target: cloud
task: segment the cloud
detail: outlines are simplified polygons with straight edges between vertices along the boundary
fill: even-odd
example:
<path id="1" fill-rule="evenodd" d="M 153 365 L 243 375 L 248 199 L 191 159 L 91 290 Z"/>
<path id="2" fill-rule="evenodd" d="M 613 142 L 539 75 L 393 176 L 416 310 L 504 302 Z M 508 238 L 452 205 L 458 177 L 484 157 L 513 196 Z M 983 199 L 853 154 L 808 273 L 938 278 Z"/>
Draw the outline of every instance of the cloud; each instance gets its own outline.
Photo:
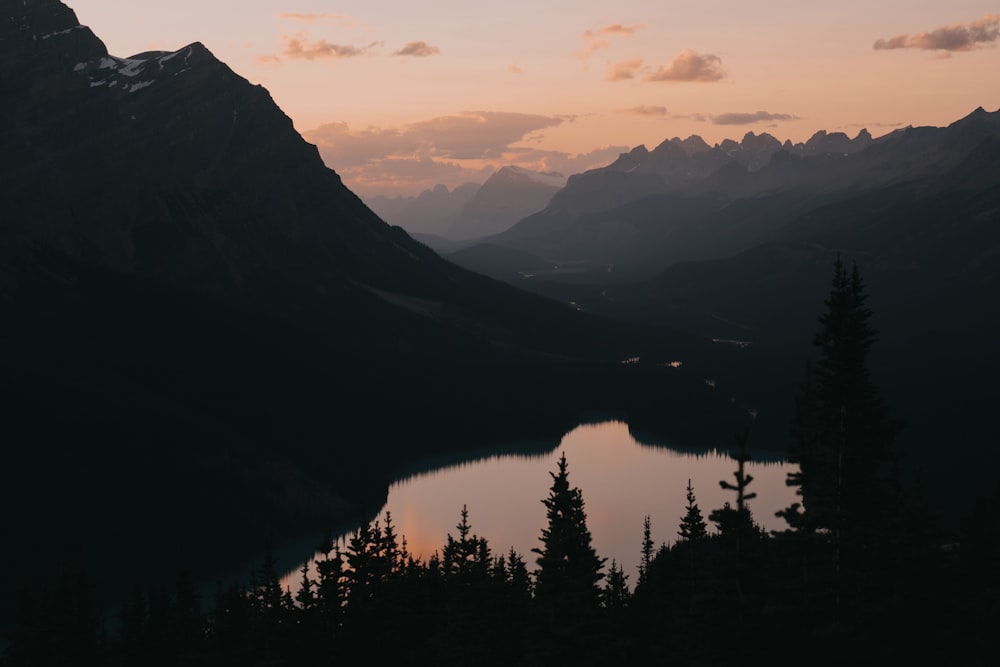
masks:
<path id="1" fill-rule="evenodd" d="M 609 37 L 629 37 L 639 30 L 643 28 L 644 24 L 636 24 L 629 27 L 619 23 L 614 23 L 595 30 L 587 30 L 581 34 L 581 38 L 585 41 L 585 47 L 575 56 L 579 59 L 585 61 L 596 52 L 601 50 L 610 48 L 610 42 Z"/>
<path id="2" fill-rule="evenodd" d="M 928 32 L 913 34 L 901 34 L 888 39 L 878 39 L 872 47 L 876 50 L 912 49 L 933 50 L 940 50 L 948 53 L 974 50 L 995 43 L 1000 37 L 1000 14 L 987 14 L 982 18 L 967 24 L 958 23 L 940 27 Z"/>
<path id="3" fill-rule="evenodd" d="M 284 36 L 285 44 L 282 54 L 289 58 L 306 60 L 352 58 L 364 55 L 376 44 L 371 44 L 365 47 L 330 43 L 323 39 L 308 41 L 307 36 L 298 32 L 294 37 Z"/>
<path id="4" fill-rule="evenodd" d="M 602 36 L 620 36 L 627 37 L 632 35 L 638 30 L 643 28 L 644 24 L 636 24 L 631 26 L 627 26 L 617 23 L 605 26 L 595 31 L 588 30 L 583 33 L 582 37 L 585 39 L 591 39 Z"/>
<path id="5" fill-rule="evenodd" d="M 712 82 L 720 80 L 726 76 L 726 72 L 722 69 L 720 56 L 712 54 L 700 54 L 692 50 L 688 49 L 675 56 L 669 66 L 660 66 L 656 71 L 649 74 L 644 79 L 648 81 L 681 82 Z"/>
<path id="6" fill-rule="evenodd" d="M 767 112 L 768 111 L 758 111 L 749 113 L 743 112 L 729 112 L 715 115 L 707 114 L 696 114 L 692 116 L 693 119 L 703 122 L 707 121 L 717 125 L 746 125 L 764 122 L 786 121 L 799 120 L 799 117 L 791 114 Z"/>
<path id="7" fill-rule="evenodd" d="M 611 146 L 577 155 L 525 146 L 539 132 L 572 120 L 566 117 L 490 111 L 475 111 L 443 116 L 395 127 L 372 127 L 355 131 L 344 123 L 329 123 L 303 133 L 307 140 L 316 144 L 325 162 L 337 171 L 349 186 L 360 194 L 416 194 L 441 182 L 453 187 L 471 180 L 482 181 L 500 166 L 514 164 L 538 171 L 554 171 L 569 174 L 608 164 L 629 148 L 625 146 Z"/>
<path id="8" fill-rule="evenodd" d="M 441 52 L 439 48 L 430 45 L 423 41 L 409 42 L 402 48 L 392 54 L 398 56 L 426 57 L 438 54 Z"/>
<path id="9" fill-rule="evenodd" d="M 523 69 L 516 64 L 512 64 L 508 66 L 508 71 L 513 74 L 519 74 L 517 75 L 523 74 Z"/>
<path id="10" fill-rule="evenodd" d="M 398 156 L 422 156 L 455 160 L 478 160 L 498 158 L 511 150 L 511 145 L 521 141 L 531 133 L 561 124 L 565 119 L 560 117 L 506 112 L 476 111 L 438 117 L 393 128 L 370 128 L 359 131 L 350 130 L 345 123 L 330 123 L 305 133 L 305 137 L 330 153 L 333 165 L 362 164 L 370 160 Z"/>
<path id="11" fill-rule="evenodd" d="M 634 79 L 642 68 L 644 62 L 640 59 L 635 60 L 625 61 L 613 64 L 609 66 L 605 79 L 611 81 L 618 81 Z"/>
<path id="12" fill-rule="evenodd" d="M 407 134 L 434 148 L 435 154 L 451 159 L 488 159 L 500 157 L 510 145 L 523 139 L 530 133 L 563 123 L 564 119 L 559 117 L 509 112 L 476 111 L 441 117 L 409 124 L 407 128 Z"/>
<path id="13" fill-rule="evenodd" d="M 668 116 L 669 114 L 668 109 L 663 106 L 642 105 L 638 106 L 619 110 L 620 113 L 644 116 Z"/>

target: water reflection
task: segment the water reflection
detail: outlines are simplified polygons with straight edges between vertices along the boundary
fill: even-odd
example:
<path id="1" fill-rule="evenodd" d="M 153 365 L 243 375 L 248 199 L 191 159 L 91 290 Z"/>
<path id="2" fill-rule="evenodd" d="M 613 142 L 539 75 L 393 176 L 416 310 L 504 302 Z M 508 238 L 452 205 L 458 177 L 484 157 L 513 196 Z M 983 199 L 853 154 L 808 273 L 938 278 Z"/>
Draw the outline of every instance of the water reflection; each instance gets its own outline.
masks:
<path id="1" fill-rule="evenodd" d="M 405 536 L 411 554 L 424 560 L 441 549 L 450 532 L 455 537 L 462 507 L 467 505 L 473 533 L 487 538 L 495 556 L 504 554 L 512 547 L 523 555 L 532 570 L 535 556 L 530 550 L 539 545 L 540 532 L 545 523 L 545 509 L 540 500 L 547 496 L 559 455 L 566 453 L 571 484 L 581 488 L 593 541 L 599 555 L 622 565 L 634 586 L 644 517 L 650 515 L 654 542 L 674 543 L 685 504 L 685 489 L 690 478 L 705 519 L 712 510 L 734 500 L 733 493 L 720 488 L 719 480 L 732 481 L 736 463 L 719 451 L 682 452 L 635 440 L 623 422 L 607 422 L 580 426 L 566 435 L 555 449 L 533 448 L 517 450 L 510 456 L 495 456 L 407 477 L 391 485 L 380 519 L 389 511 L 398 534 Z M 750 505 L 756 519 L 766 530 L 781 529 L 785 524 L 773 514 L 793 501 L 793 492 L 784 483 L 790 466 L 771 456 L 769 462 L 756 455 L 749 468 L 754 480 L 750 488 L 759 495 Z M 293 571 L 283 583 L 294 588 L 300 575 Z"/>

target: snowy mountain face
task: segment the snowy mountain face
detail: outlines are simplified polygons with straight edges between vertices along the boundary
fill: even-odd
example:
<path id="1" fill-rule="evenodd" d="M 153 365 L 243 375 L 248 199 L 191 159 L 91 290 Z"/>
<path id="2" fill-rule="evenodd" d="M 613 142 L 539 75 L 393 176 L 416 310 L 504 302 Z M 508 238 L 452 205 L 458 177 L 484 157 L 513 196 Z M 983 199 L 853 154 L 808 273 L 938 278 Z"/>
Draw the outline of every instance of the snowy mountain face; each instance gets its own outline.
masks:
<path id="1" fill-rule="evenodd" d="M 207 55 L 207 49 L 198 42 L 175 52 L 148 52 L 127 58 L 121 58 L 106 56 L 77 63 L 72 69 L 89 77 L 91 87 L 105 86 L 110 90 L 118 91 L 122 94 L 131 94 L 153 85 L 157 81 L 181 75 L 190 70 L 192 66 L 192 58 L 198 59 Z"/>

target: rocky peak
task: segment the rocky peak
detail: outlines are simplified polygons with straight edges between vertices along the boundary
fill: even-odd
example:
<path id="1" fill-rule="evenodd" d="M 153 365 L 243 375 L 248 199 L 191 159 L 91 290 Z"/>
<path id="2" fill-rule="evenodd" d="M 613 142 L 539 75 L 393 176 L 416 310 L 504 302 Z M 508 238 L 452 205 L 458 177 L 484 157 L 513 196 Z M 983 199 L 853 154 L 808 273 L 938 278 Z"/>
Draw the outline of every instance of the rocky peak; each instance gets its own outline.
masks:
<path id="1" fill-rule="evenodd" d="M 70 74 L 76 63 L 93 60 L 107 55 L 106 47 L 89 28 L 81 25 L 72 9 L 57 0 L 3 0 L 0 4 L 0 95 L 20 96 L 32 91 L 34 83 L 45 76 Z"/>
<path id="2" fill-rule="evenodd" d="M 640 144 L 627 153 L 620 154 L 616 161 L 606 168 L 616 171 L 629 171 L 633 170 L 644 162 L 649 157 L 649 152 L 644 144 Z"/>
<path id="3" fill-rule="evenodd" d="M 737 142 L 731 139 L 727 138 L 721 142 L 718 146 L 721 150 L 728 153 L 739 150 L 740 146 Z"/>
<path id="4" fill-rule="evenodd" d="M 688 156 L 709 151 L 712 148 L 698 135 L 692 135 L 682 141 L 679 137 L 675 137 L 670 140 L 673 144 L 683 149 Z"/>
<path id="5" fill-rule="evenodd" d="M 146 52 L 125 58 L 120 58 L 107 55 L 78 62 L 73 67 L 73 71 L 88 78 L 90 87 L 103 87 L 117 95 L 131 94 L 148 87 L 159 81 L 181 74 L 203 64 L 214 64 L 218 62 L 208 49 L 200 43 L 196 42 L 174 52 L 158 51 Z"/>
<path id="6" fill-rule="evenodd" d="M 777 150 L 781 147 L 781 143 L 774 137 L 767 133 L 756 135 L 751 131 L 746 133 L 739 145 L 745 150 L 758 151 L 772 151 Z"/>

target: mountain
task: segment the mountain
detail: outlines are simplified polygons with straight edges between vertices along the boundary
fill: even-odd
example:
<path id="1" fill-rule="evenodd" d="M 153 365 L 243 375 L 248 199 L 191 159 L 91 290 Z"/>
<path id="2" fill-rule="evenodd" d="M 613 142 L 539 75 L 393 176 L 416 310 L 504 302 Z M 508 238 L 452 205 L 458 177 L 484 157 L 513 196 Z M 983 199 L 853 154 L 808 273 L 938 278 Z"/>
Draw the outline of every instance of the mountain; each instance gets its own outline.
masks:
<path id="1" fill-rule="evenodd" d="M 565 188 L 555 195 L 548 206 L 484 242 L 535 255 L 559 266 L 582 266 L 581 274 L 610 274 L 619 282 L 648 277 L 675 260 L 717 257 L 747 247 L 767 225 L 742 225 L 745 229 L 736 234 L 701 221 L 718 216 L 745 219 L 785 220 L 806 204 L 798 192 L 788 196 L 801 159 L 820 166 L 839 162 L 847 156 L 857 154 L 874 142 L 864 129 L 853 140 L 840 133 L 817 132 L 807 143 L 782 143 L 770 135 L 747 133 L 739 143 L 730 139 L 711 147 L 699 137 L 667 139 L 651 151 L 640 145 L 608 166 L 571 176 Z M 812 190 L 802 192 L 807 199 L 817 194 Z"/>
<path id="2" fill-rule="evenodd" d="M 3 0 L 0 6 L 0 256 L 0 368 L 3 375 L 4 447 L 0 449 L 0 501 L 10 544 L 0 565 L 7 573 L 48 569 L 64 558 L 87 564 L 105 598 L 138 581 L 167 581 L 182 567 L 203 576 L 261 545 L 268 530 L 279 540 L 368 515 L 378 507 L 394 468 L 431 455 L 496 442 L 556 438 L 590 410 L 624 414 L 646 404 L 658 414 L 705 412 L 706 422 L 722 426 L 737 412 L 704 392 L 693 391 L 694 378 L 650 365 L 620 364 L 624 358 L 701 346 L 692 336 L 649 336 L 643 329 L 600 319 L 461 269 L 381 220 L 328 169 L 264 89 L 241 78 L 200 44 L 120 58 L 109 54 L 103 43 L 58 0 Z M 14 597 L 12 577 L 0 585 L 0 627 Z M 714 438 L 699 428 L 684 439 Z"/>
<path id="3" fill-rule="evenodd" d="M 520 219 L 545 207 L 549 201 L 566 183 L 565 177 L 557 173 L 535 172 L 515 166 L 505 166 L 494 173 L 462 208 L 447 235 L 455 241 L 487 236 L 504 231 Z"/>
<path id="4" fill-rule="evenodd" d="M 417 234 L 447 236 L 451 229 L 455 224 L 463 208 L 472 198 L 481 186 L 475 183 L 465 183 L 450 191 L 445 185 L 439 184 L 432 189 L 425 190 L 415 197 L 400 196 L 390 197 L 380 195 L 364 199 L 366 203 L 380 218 L 403 228 L 412 235 Z"/>
<path id="5" fill-rule="evenodd" d="M 496 171 L 481 185 L 466 183 L 450 191 L 442 184 L 415 197 L 394 197 L 376 196 L 366 200 L 372 209 L 384 219 L 405 229 L 412 234 L 427 235 L 435 249 L 447 250 L 449 242 L 463 242 L 503 231 L 522 218 L 545 207 L 553 195 L 565 185 L 566 177 L 556 173 L 536 172 L 515 166 L 505 166 Z M 444 237 L 440 242 L 434 237 Z"/>

